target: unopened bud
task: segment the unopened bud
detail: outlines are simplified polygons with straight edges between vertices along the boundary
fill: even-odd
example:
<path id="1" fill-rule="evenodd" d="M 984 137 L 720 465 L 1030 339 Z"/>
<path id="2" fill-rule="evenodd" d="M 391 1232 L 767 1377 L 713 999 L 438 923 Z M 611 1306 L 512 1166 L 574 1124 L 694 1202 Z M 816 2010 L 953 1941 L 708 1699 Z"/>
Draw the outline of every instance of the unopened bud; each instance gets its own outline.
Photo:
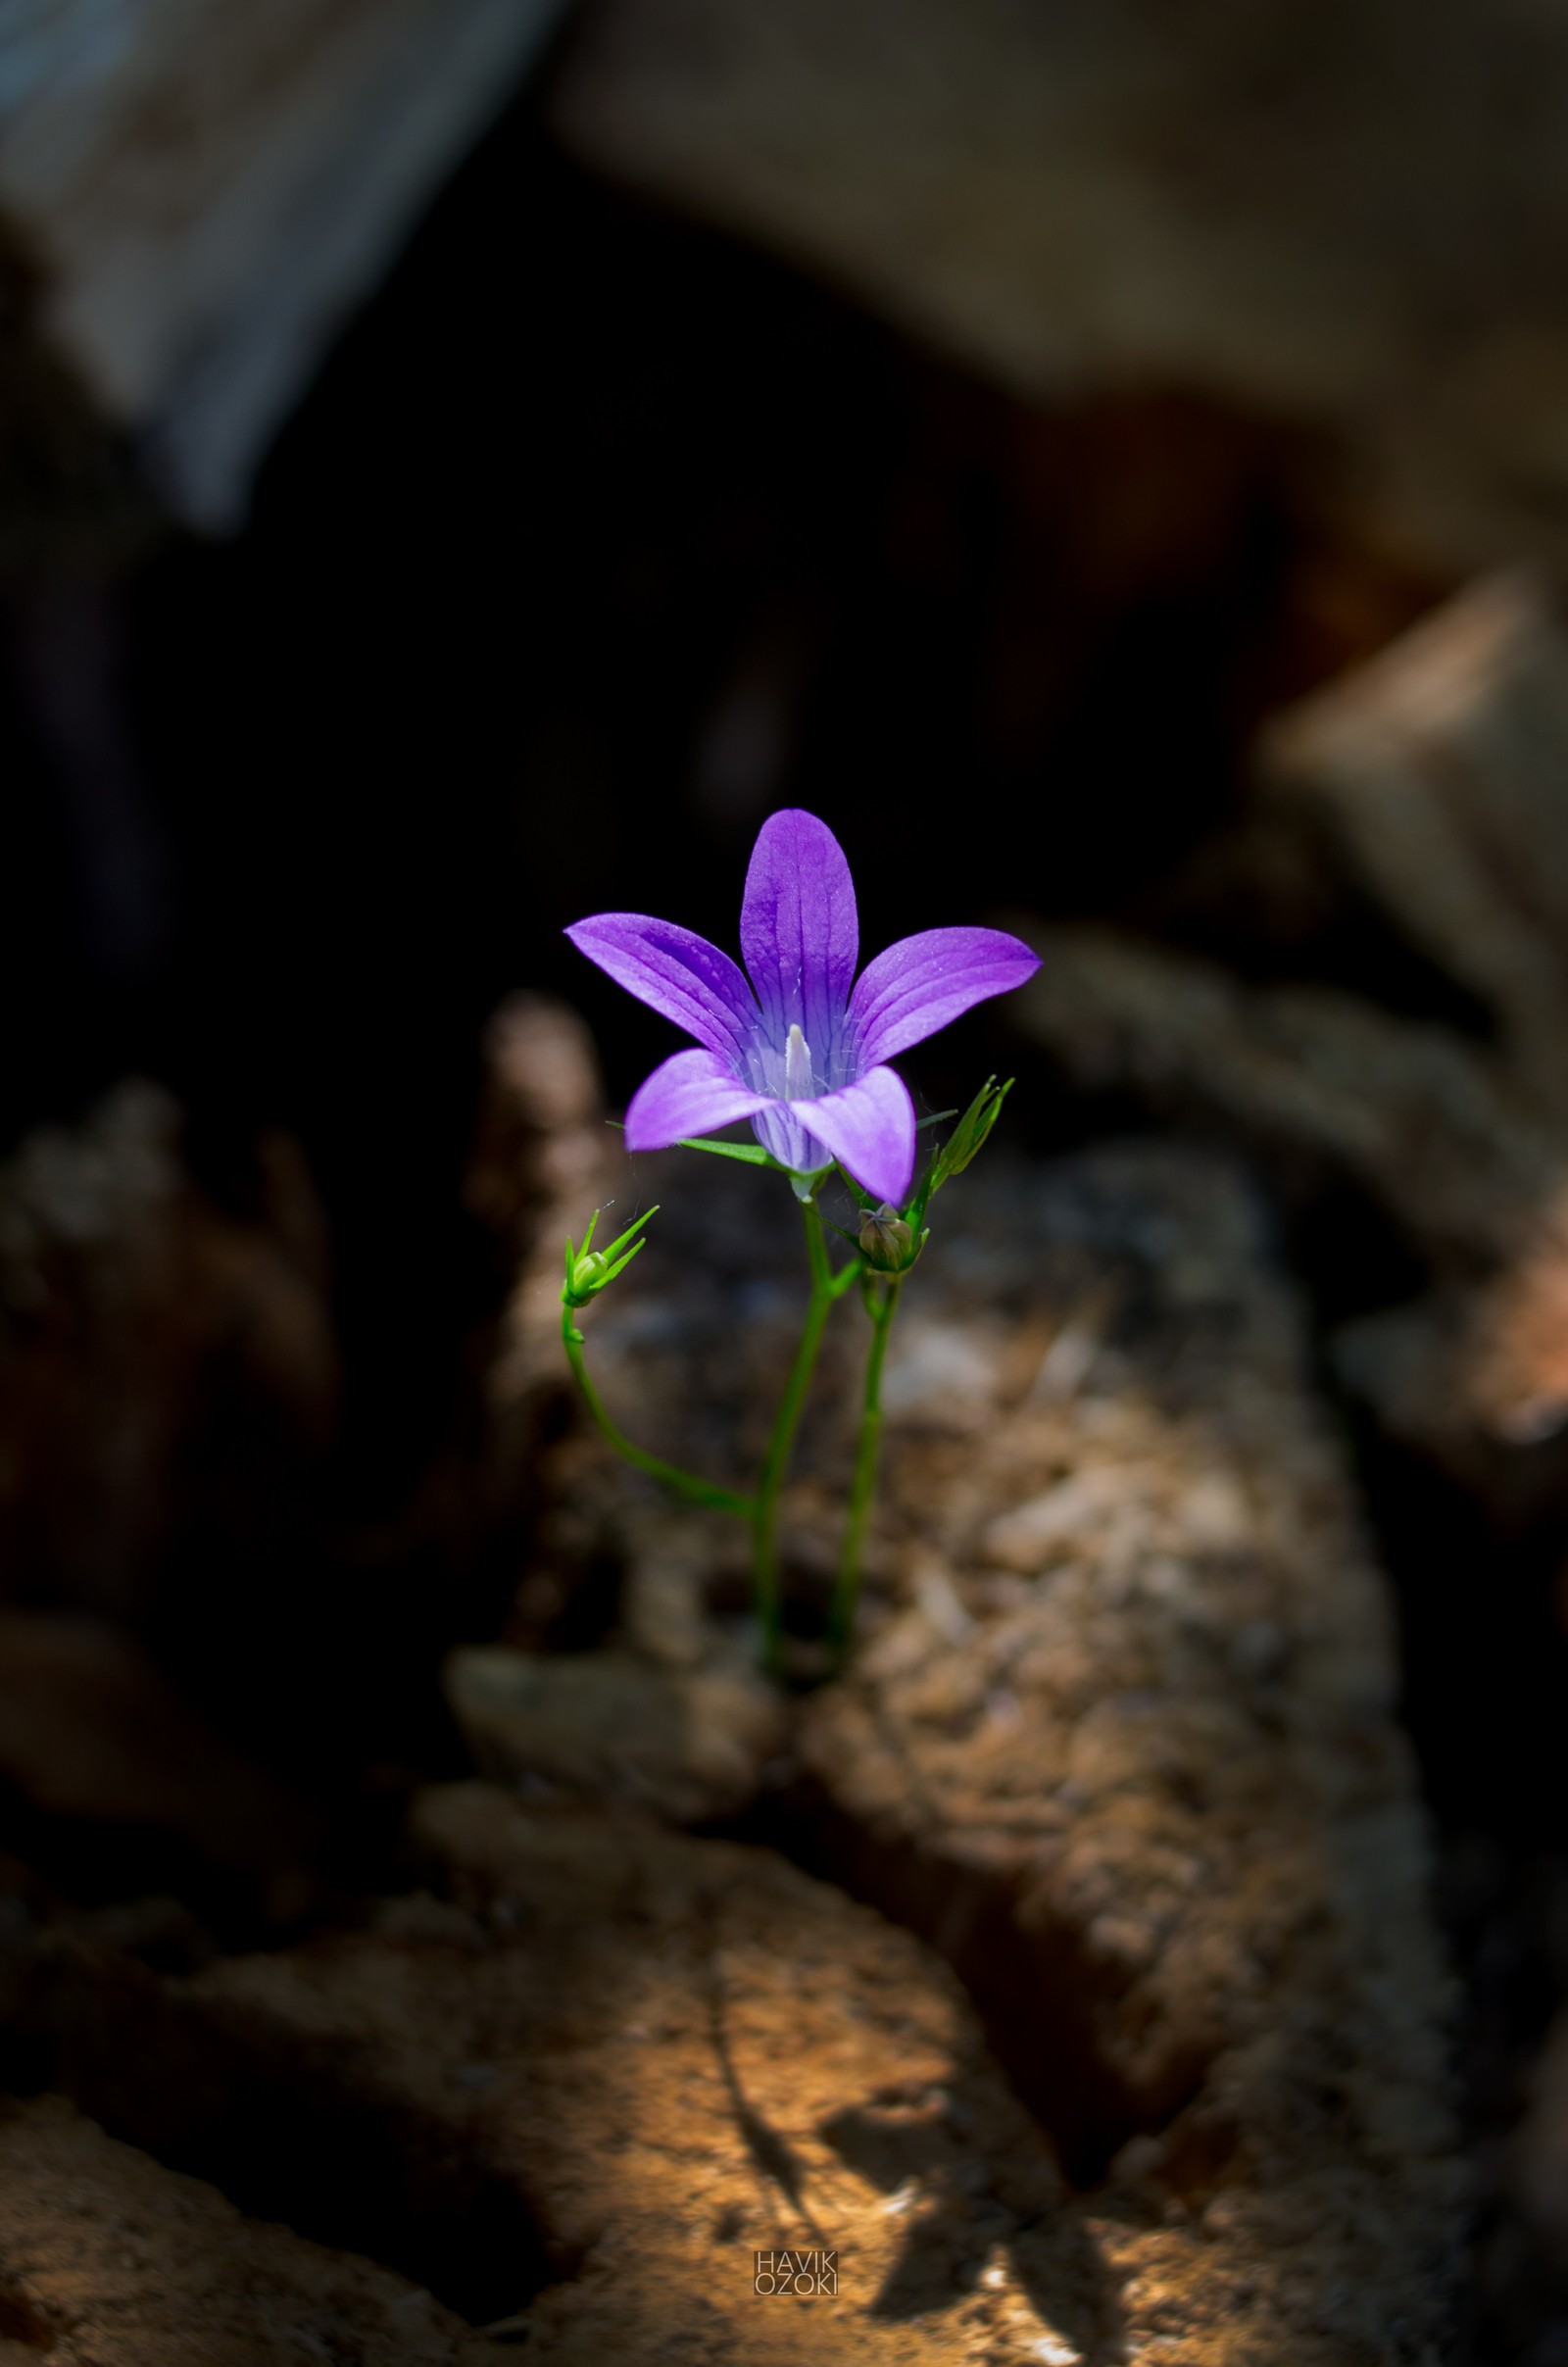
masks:
<path id="1" fill-rule="evenodd" d="M 572 1308 L 584 1307 L 600 1290 L 621 1273 L 647 1243 L 640 1237 L 643 1228 L 657 1211 L 657 1207 L 645 1212 L 613 1242 L 597 1252 L 590 1248 L 601 1212 L 596 1210 L 579 1250 L 568 1237 L 565 1246 L 565 1275 L 562 1303 Z"/>
<path id="2" fill-rule="evenodd" d="M 913 1240 L 912 1230 L 891 1204 L 884 1202 L 876 1210 L 863 1212 L 858 1240 L 861 1251 L 877 1269 L 895 1272 L 901 1271 L 909 1262 Z"/>

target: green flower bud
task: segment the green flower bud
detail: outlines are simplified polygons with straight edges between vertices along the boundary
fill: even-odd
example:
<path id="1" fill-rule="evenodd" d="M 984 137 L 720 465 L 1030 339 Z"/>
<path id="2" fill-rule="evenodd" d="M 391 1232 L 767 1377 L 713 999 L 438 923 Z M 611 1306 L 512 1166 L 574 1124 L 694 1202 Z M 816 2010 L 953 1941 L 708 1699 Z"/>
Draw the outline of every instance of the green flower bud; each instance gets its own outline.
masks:
<path id="1" fill-rule="evenodd" d="M 859 1248 L 875 1269 L 900 1273 L 911 1262 L 914 1240 L 912 1229 L 892 1205 L 884 1201 L 876 1209 L 863 1212 L 858 1235 Z"/>
<path id="2" fill-rule="evenodd" d="M 994 1076 L 988 1079 L 962 1115 L 955 1132 L 939 1154 L 932 1171 L 930 1190 L 933 1195 L 951 1177 L 964 1170 L 983 1147 L 993 1129 L 1013 1080 L 1009 1079 L 999 1088 Z"/>
<path id="3" fill-rule="evenodd" d="M 579 1249 L 568 1237 L 565 1246 L 565 1279 L 562 1297 L 564 1305 L 574 1309 L 582 1307 L 626 1267 L 646 1244 L 639 1236 L 642 1228 L 657 1211 L 657 1208 L 647 1211 L 602 1252 L 590 1248 L 600 1212 L 596 1210 Z"/>

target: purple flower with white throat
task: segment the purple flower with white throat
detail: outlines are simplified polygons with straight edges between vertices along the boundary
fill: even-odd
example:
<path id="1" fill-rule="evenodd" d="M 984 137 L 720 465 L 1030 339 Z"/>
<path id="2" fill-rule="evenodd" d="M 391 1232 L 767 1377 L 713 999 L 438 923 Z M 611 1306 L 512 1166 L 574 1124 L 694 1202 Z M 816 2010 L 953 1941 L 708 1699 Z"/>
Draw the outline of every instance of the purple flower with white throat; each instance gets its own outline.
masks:
<path id="1" fill-rule="evenodd" d="M 657 1150 L 747 1118 L 770 1156 L 798 1175 L 813 1175 L 836 1160 L 878 1201 L 902 1205 L 913 1172 L 916 1120 L 908 1090 L 887 1062 L 982 1001 L 1019 986 L 1039 968 L 1038 957 L 1017 938 L 987 927 L 953 927 L 924 931 L 894 944 L 855 976 L 859 948 L 855 894 L 847 860 L 828 827 L 804 810 L 785 810 L 763 823 L 748 870 L 739 927 L 746 974 L 719 948 L 674 923 L 631 913 L 600 913 L 565 930 L 574 944 L 623 987 L 697 1039 L 698 1048 L 675 1053 L 645 1080 L 628 1107 L 624 1133 L 630 1150 Z"/>

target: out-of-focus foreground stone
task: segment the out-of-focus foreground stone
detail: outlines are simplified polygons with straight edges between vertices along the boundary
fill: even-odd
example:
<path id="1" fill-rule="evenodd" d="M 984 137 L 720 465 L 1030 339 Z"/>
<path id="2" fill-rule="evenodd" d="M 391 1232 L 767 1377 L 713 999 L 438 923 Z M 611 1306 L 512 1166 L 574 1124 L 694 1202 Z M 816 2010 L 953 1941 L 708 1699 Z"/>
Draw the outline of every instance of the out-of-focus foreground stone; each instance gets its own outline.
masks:
<path id="1" fill-rule="evenodd" d="M 204 1865 L 238 1878 L 241 1896 L 275 1923 L 289 1924 L 308 1904 L 314 1885 L 308 1865 L 316 1821 L 297 1800 L 206 1726 L 133 1639 L 94 1619 L 0 1607 L 0 1776 L 29 1808 L 56 1822 L 56 1831 L 137 1832 L 145 1839 L 175 1842 Z"/>
<path id="2" fill-rule="evenodd" d="M 67 1881 L 122 1880 L 129 1865 L 160 1889 L 205 1866 L 231 1907 L 286 1924 L 308 1903 L 315 1818 L 186 1704 L 137 1636 L 170 1609 L 172 1557 L 230 1598 L 267 1581 L 270 1560 L 299 1553 L 337 1418 L 340 1370 L 330 1309 L 324 1220 L 297 1145 L 278 1135 L 258 1145 L 253 1209 L 243 1218 L 221 1210 L 193 1183 L 182 1155 L 180 1110 L 158 1087 L 133 1081 L 119 1088 L 80 1125 L 35 1133 L 0 1170 L 0 1772 L 13 1798 L 12 1844 Z"/>
<path id="3" fill-rule="evenodd" d="M 117 1089 L 80 1127 L 37 1132 L 0 1171 L 0 1560 L 6 1593 L 122 1616 L 144 1610 L 169 1542 L 190 1520 L 247 1541 L 274 1521 L 332 1439 L 338 1405 L 338 1358 L 329 1308 L 323 1219 L 297 1145 L 279 1135 L 259 1146 L 259 1218 L 242 1223 L 219 1211 L 192 1183 L 181 1159 L 179 1110 L 158 1087 L 132 1081 Z"/>
<path id="4" fill-rule="evenodd" d="M 1485 577 L 1409 630 L 1377 658 L 1278 716 L 1264 731 L 1258 753 L 1261 778 L 1277 803 L 1318 835 L 1324 860 L 1351 875 L 1424 953 L 1492 1013 L 1504 1072 L 1524 1098 L 1563 1121 L 1568 1101 L 1568 639 L 1545 588 L 1526 574 Z"/>
<path id="5" fill-rule="evenodd" d="M 241 2180 L 268 2146 L 295 2143 L 291 2213 L 323 2234 L 340 2232 L 350 2173 L 375 2190 L 374 2225 L 414 2268 L 425 2244 L 437 2288 L 561 2367 L 670 2358 L 938 2362 L 1114 2361 L 1152 2346 L 1173 2361 L 1323 2362 L 1365 2356 L 1429 2359 L 1431 2262 L 1421 2249 L 1380 2265 L 1372 2292 L 1322 2286 L 1302 2231 L 1262 2224 L 1238 2195 L 1205 2213 L 1129 2174 L 1082 2202 L 1066 2195 L 1051 2148 L 999 2073 L 953 1977 L 919 1942 L 763 1849 L 671 1835 L 623 1814 L 525 1807 L 484 1784 L 425 1795 L 413 1825 L 432 1893 L 388 1903 L 370 1929 L 162 1981 L 63 1944 L 40 1990 L 51 1998 L 90 1981 L 99 2014 L 66 2068 L 79 2099 L 112 2125 Z M 786 2305 L 754 2293 L 754 2252 L 825 2246 L 838 2251 L 839 2296 Z M 1420 2207 L 1407 2201 L 1400 2233 L 1410 2240 Z M 1331 2189 L 1298 2200 L 1334 2210 Z"/>
<path id="6" fill-rule="evenodd" d="M 111 13 L 47 1 L 0 20 L 0 217 L 37 264 L 45 291 L 47 330 L 109 423 L 137 440 L 172 507 L 197 525 L 230 527 L 244 515 L 251 475 L 270 437 L 351 308 L 379 278 L 438 180 L 499 108 L 556 17 L 558 0 L 396 0 L 367 10 L 349 0 L 276 0 L 265 10 L 238 12 L 208 0 L 124 0 Z"/>
<path id="7" fill-rule="evenodd" d="M 1215 392 L 1273 418 L 1329 425 L 1348 458 L 1339 489 L 1370 517 L 1460 568 L 1564 548 L 1562 498 L 1568 468 L 1559 424 L 1568 381 L 1568 323 L 1558 260 L 1568 220 L 1568 29 L 1530 0 L 1459 0 L 1437 26 L 1416 0 L 1374 0 L 1328 16 L 1305 0 L 1259 10 L 1020 7 L 994 0 L 610 0 L 590 17 L 554 98 L 554 118 L 572 147 L 600 167 L 814 266 L 1004 383 L 1049 400 L 1152 383 Z"/>
<path id="8" fill-rule="evenodd" d="M 544 1655 L 492 1645 L 458 1649 L 448 1656 L 444 1682 L 449 1704 L 482 1768 L 543 1788 L 636 1803 L 678 1823 L 697 1824 L 741 1810 L 756 1797 L 765 1765 L 783 1744 L 787 1718 L 777 1691 L 743 1661 L 728 1667 L 685 1668 L 658 1665 L 624 1651 Z"/>
<path id="9" fill-rule="evenodd" d="M 1520 578 L 1480 583 L 1367 667 L 1277 720 L 1262 742 L 1259 819 L 1294 834 L 1308 863 L 1348 883 L 1380 914 L 1391 943 L 1412 946 L 1463 990 L 1494 1026 L 1493 1037 L 1408 1020 L 1348 994 L 1315 987 L 1248 987 L 1194 958 L 1094 929 L 1037 931 L 1044 967 L 1014 1006 L 1019 1024 L 1086 1087 L 1132 1086 L 1162 1110 L 1216 1118 L 1299 1172 L 1354 1184 L 1396 1225 L 1433 1273 L 1430 1293 L 1349 1326 L 1339 1343 L 1343 1371 L 1390 1430 L 1448 1465 L 1506 1518 L 1528 1517 L 1568 1485 L 1568 1385 L 1556 1313 L 1568 1293 L 1568 641 L 1544 596 Z"/>
<path id="10" fill-rule="evenodd" d="M 301 2358 L 333 2359 L 348 2367 L 457 2367 L 491 2354 L 425 2292 L 368 2262 L 323 2249 L 282 2228 L 248 2221 L 209 2186 L 170 2171 L 110 2138 L 56 2097 L 0 2109 L 0 2357 L 19 2366 L 44 2356 L 61 2367 L 297 2367 Z"/>

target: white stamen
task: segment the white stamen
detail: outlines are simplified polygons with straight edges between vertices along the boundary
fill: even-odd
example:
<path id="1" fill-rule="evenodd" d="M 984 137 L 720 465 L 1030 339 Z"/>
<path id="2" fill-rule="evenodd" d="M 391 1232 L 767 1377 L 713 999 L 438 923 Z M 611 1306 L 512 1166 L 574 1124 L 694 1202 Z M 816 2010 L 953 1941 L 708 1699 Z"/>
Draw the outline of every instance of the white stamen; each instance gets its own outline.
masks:
<path id="1" fill-rule="evenodd" d="M 784 1097 L 790 1100 L 812 1097 L 811 1058 L 809 1048 L 798 1023 L 791 1023 L 785 1053 Z"/>

